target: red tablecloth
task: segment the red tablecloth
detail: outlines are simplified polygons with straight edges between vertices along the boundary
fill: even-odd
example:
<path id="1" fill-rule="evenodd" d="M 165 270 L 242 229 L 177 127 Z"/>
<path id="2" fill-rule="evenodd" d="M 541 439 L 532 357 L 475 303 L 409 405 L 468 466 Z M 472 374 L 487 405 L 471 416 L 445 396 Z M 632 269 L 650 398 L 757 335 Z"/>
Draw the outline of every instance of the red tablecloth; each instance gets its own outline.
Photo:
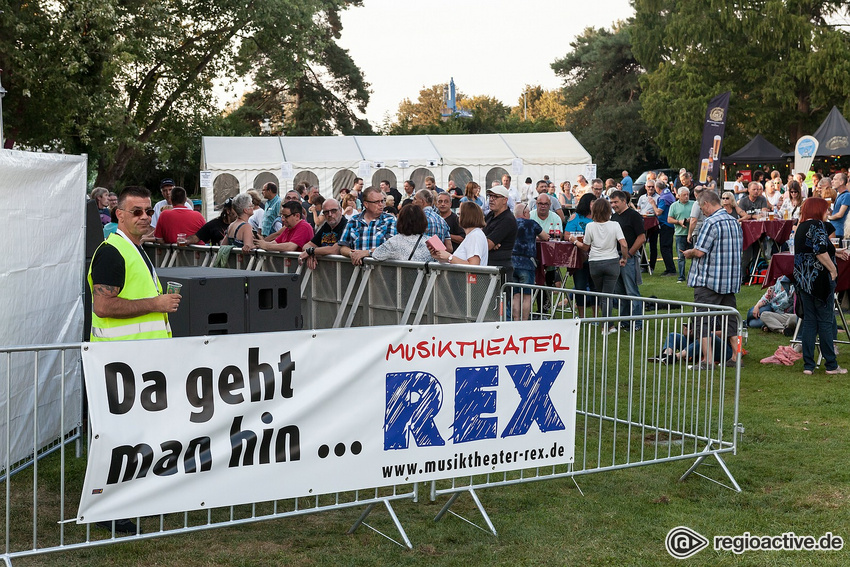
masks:
<path id="1" fill-rule="evenodd" d="M 536 251 L 536 255 L 537 265 L 535 277 L 537 285 L 545 285 L 545 272 L 544 268 L 549 266 L 566 267 L 571 270 L 582 268 L 586 255 L 577 248 L 573 243 L 566 241 L 546 241 L 544 242 L 537 242 Z"/>
<path id="2" fill-rule="evenodd" d="M 766 235 L 778 244 L 782 244 L 788 240 L 795 224 L 793 220 L 748 220 L 740 222 L 743 234 L 743 249 L 745 250 L 758 240 L 762 235 Z"/>
<path id="3" fill-rule="evenodd" d="M 784 275 L 793 278 L 794 255 L 788 252 L 773 254 L 763 288 L 774 285 L 777 279 Z M 836 291 L 844 291 L 850 289 L 850 262 L 838 258 L 837 262 L 838 276 L 837 280 Z"/>
<path id="4" fill-rule="evenodd" d="M 644 216 L 644 227 L 645 231 L 649 232 L 649 231 L 657 228 L 659 224 L 657 217 L 653 216 Z"/>

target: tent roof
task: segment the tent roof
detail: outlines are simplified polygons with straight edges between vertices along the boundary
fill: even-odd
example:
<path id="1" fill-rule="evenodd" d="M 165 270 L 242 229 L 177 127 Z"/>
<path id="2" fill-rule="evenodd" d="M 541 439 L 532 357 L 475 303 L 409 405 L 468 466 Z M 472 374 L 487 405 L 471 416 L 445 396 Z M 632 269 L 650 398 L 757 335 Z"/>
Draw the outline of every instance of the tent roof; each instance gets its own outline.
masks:
<path id="1" fill-rule="evenodd" d="M 548 165 L 556 163 L 561 163 L 565 160 L 571 163 L 591 163 L 592 159 L 590 155 L 574 136 L 571 132 L 548 132 L 544 133 L 526 133 L 502 134 L 501 136 L 517 155 L 523 159 L 526 164 L 533 165 Z"/>
<path id="2" fill-rule="evenodd" d="M 447 165 L 505 165 L 518 158 L 528 165 L 578 165 L 591 163 L 591 156 L 569 131 L 542 133 L 489 134 L 469 135 L 345 136 L 287 137 L 202 137 L 202 160 L 204 168 L 210 170 L 262 170 L 279 169 L 282 162 L 287 162 L 298 168 L 322 167 L 329 168 L 357 168 L 359 161 L 386 162 L 388 167 L 394 167 L 399 160 L 408 160 L 412 168 L 433 161 Z"/>
<path id="3" fill-rule="evenodd" d="M 430 160 L 439 160 L 440 154 L 431 142 L 430 137 L 425 135 L 402 135 L 398 136 L 354 136 L 364 159 L 373 162 L 386 162 L 394 167 L 398 160 L 408 160 L 413 165 L 425 164 Z"/>
<path id="4" fill-rule="evenodd" d="M 517 157 L 499 134 L 472 134 L 468 135 L 434 135 L 429 137 L 443 158 L 443 165 L 494 165 L 506 163 Z"/>
<path id="5" fill-rule="evenodd" d="M 261 170 L 279 168 L 283 160 L 280 143 L 276 137 L 202 137 L 202 160 L 206 165 L 207 169 L 216 170 L 222 170 L 233 169 L 233 164 L 240 164 L 240 169 L 256 169 Z"/>
<path id="6" fill-rule="evenodd" d="M 833 107 L 827 117 L 814 134 L 814 137 L 818 139 L 819 143 L 816 157 L 826 157 L 832 155 L 850 155 L 850 124 L 843 116 L 836 106 Z"/>
<path id="7" fill-rule="evenodd" d="M 278 140 L 283 153 L 278 160 L 301 165 L 312 164 L 321 164 L 338 168 L 356 168 L 358 163 L 363 159 L 354 137 L 334 136 L 307 137 L 281 137 L 273 139 Z"/>
<path id="8" fill-rule="evenodd" d="M 736 152 L 721 159 L 723 163 L 743 162 L 781 162 L 785 160 L 783 152 L 767 140 L 759 133 L 744 146 Z"/>

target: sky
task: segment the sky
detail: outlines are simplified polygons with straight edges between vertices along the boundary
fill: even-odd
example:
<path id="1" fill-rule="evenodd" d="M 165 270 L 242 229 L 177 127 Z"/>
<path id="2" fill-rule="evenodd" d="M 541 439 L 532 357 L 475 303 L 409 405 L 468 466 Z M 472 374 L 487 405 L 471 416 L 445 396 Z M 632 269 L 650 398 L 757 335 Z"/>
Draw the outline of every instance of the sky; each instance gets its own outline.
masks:
<path id="1" fill-rule="evenodd" d="M 615 21 L 630 18 L 634 12 L 627 0 L 597 0 L 590 2 L 566 0 L 365 0 L 362 7 L 353 7 L 342 13 L 343 30 L 339 44 L 347 49 L 371 85 L 372 93 L 365 117 L 377 127 L 382 123 L 387 112 L 393 121 L 399 104 L 405 98 L 416 100 L 422 88 L 447 82 L 453 77 L 458 90 L 467 95 L 490 95 L 509 106 L 515 106 L 526 84 L 541 85 L 546 89 L 558 88 L 562 84 L 549 65 L 570 51 L 570 42 L 587 27 L 610 28 Z"/>

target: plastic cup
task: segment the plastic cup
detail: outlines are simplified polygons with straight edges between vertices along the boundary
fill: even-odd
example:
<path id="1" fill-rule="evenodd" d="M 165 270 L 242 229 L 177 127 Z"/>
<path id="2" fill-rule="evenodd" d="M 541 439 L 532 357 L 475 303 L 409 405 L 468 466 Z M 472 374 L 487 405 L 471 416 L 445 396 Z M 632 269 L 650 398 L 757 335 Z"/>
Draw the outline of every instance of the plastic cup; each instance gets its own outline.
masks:
<path id="1" fill-rule="evenodd" d="M 181 283 L 171 281 L 168 281 L 167 284 L 166 294 L 180 294 L 183 286 Z"/>
<path id="2" fill-rule="evenodd" d="M 187 246 L 188 241 L 187 240 L 187 235 L 184 233 L 178 233 L 177 236 L 177 243 L 179 247 L 182 247 Z"/>

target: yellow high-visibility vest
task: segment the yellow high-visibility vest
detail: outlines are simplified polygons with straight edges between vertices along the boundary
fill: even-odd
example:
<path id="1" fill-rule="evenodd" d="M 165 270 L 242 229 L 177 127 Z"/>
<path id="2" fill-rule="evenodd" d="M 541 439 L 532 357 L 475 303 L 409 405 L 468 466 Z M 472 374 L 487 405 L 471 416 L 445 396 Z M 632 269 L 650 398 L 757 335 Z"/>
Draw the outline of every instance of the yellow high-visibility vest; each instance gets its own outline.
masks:
<path id="1" fill-rule="evenodd" d="M 172 336 L 167 314 L 155 312 L 124 319 L 99 317 L 92 311 L 91 341 L 106 341 L 168 338 Z M 143 299 L 153 297 L 162 293 L 162 289 L 158 279 L 152 275 L 140 253 L 133 244 L 118 234 L 112 234 L 99 246 L 111 245 L 115 247 L 124 259 L 125 269 L 125 282 L 117 297 L 129 300 Z M 93 295 L 93 287 L 90 267 L 87 279 Z"/>

